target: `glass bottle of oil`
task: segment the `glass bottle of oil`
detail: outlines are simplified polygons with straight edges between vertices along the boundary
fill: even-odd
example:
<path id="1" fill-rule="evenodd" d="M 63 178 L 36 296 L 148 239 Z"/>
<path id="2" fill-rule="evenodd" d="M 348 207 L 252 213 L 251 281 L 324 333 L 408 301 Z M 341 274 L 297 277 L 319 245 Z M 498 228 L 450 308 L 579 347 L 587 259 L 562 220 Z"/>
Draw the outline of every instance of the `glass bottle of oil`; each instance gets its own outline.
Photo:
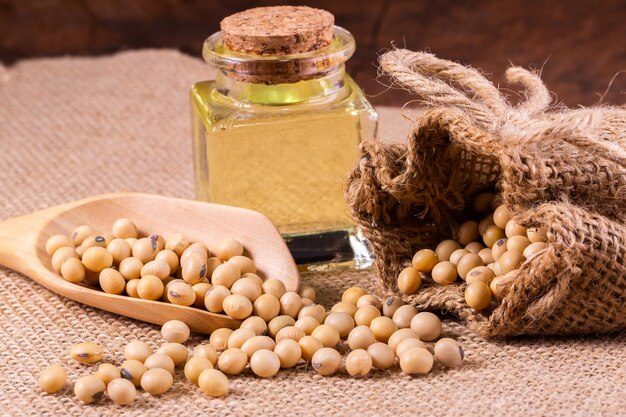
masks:
<path id="1" fill-rule="evenodd" d="M 358 86 L 346 73 L 344 63 L 354 53 L 355 43 L 350 33 L 335 25 L 331 43 L 317 50 L 291 55 L 254 55 L 231 50 L 226 46 L 221 31 L 213 35 L 204 43 L 203 54 L 205 60 L 217 69 L 215 80 L 199 82 L 192 87 L 193 139 L 197 197 L 203 200 L 257 210 L 268 216 L 283 235 L 297 262 L 312 268 L 323 269 L 340 265 L 368 266 L 372 261 L 366 244 L 348 215 L 343 193 L 346 176 L 356 161 L 359 142 L 375 138 L 378 117 Z"/>

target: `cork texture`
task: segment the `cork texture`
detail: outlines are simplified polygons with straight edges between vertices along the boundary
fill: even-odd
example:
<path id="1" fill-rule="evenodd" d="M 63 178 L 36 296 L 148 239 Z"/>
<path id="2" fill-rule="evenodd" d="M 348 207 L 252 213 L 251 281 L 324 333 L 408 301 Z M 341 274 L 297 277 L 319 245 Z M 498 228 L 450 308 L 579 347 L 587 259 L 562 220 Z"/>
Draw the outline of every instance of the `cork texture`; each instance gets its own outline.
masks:
<path id="1" fill-rule="evenodd" d="M 332 41 L 334 18 L 332 14 L 324 10 L 301 6 L 276 6 L 274 7 L 258 7 L 234 14 L 223 19 L 220 24 L 225 44 L 231 49 L 236 51 L 253 54 L 268 55 L 282 55 L 295 54 L 313 51 L 326 46 Z"/>
<path id="2" fill-rule="evenodd" d="M 172 390 L 157 398 L 139 391 L 135 404 L 121 408 L 106 399 L 86 407 L 73 397 L 71 385 L 79 376 L 95 371 L 95 366 L 72 363 L 68 356 L 70 345 L 84 341 L 94 341 L 106 347 L 105 360 L 120 365 L 123 345 L 134 339 L 143 339 L 156 349 L 163 342 L 158 327 L 87 307 L 60 297 L 22 275 L 0 267 L 0 416 L 212 416 L 447 416 L 623 416 L 626 405 L 626 333 L 600 337 L 563 337 L 517 338 L 499 342 L 487 342 L 455 320 L 444 320 L 444 335 L 459 339 L 467 354 L 463 367 L 449 371 L 437 366 L 429 376 L 415 378 L 404 376 L 397 369 L 374 372 L 365 379 L 355 380 L 344 373 L 326 379 L 305 366 L 280 373 L 272 379 L 257 379 L 248 372 L 230 379 L 231 395 L 222 399 L 210 399 L 184 380 L 182 370 L 177 370 Z M 125 53 L 101 58 L 68 58 L 25 61 L 0 72 L 0 220 L 96 194 L 118 191 L 138 191 L 185 198 L 193 197 L 193 179 L 188 99 L 188 85 L 207 77 L 207 64 L 176 52 L 151 50 Z M 372 271 L 356 272 L 304 274 L 303 282 L 317 287 L 319 301 L 328 307 L 340 299 L 343 288 L 358 284 L 373 290 L 378 284 Z M 67 369 L 70 383 L 57 395 L 44 395 L 35 384 L 41 368 L 59 362 Z M 382 137 L 403 138 L 409 129 L 398 108 L 380 108 Z M 209 339 L 195 335 L 187 345 L 192 347 Z"/>

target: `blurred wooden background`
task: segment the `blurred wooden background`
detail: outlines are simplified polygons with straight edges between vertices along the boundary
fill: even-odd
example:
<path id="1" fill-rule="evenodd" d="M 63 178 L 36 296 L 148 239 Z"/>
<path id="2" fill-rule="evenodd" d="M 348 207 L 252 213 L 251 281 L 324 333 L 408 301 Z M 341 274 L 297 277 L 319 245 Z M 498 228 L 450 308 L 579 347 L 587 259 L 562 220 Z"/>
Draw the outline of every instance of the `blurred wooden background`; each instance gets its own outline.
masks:
<path id="1" fill-rule="evenodd" d="M 529 0 L 380 0 L 361 1 L 339 0 L 280 1 L 212 0 L 0 0 L 0 59 L 5 65 L 26 58 L 43 56 L 104 54 L 132 48 L 176 48 L 199 58 L 202 41 L 218 29 L 219 22 L 224 16 L 256 5 L 303 4 L 326 9 L 335 14 L 337 24 L 350 30 L 357 39 L 358 49 L 348 68 L 375 104 L 401 104 L 409 98 L 405 94 L 381 93 L 386 89 L 376 81 L 376 55 L 395 44 L 416 50 L 428 49 L 437 55 L 480 68 L 500 83 L 504 70 L 511 63 L 542 70 L 543 78 L 559 100 L 571 106 L 597 103 L 617 73 L 614 83 L 603 98 L 604 103 L 621 104 L 626 103 L 626 0 L 568 0 L 551 1 Z"/>

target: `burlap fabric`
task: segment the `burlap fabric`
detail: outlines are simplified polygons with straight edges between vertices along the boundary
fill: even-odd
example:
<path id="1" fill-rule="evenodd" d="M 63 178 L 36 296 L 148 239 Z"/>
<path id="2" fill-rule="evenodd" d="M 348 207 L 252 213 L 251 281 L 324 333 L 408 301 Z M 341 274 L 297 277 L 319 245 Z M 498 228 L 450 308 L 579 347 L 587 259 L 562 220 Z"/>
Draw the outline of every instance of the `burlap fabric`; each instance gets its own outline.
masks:
<path id="1" fill-rule="evenodd" d="M 486 336 L 567 334 L 618 331 L 626 327 L 626 108 L 549 109 L 550 95 L 538 76 L 515 66 L 507 71 L 508 80 L 523 85 L 527 97 L 517 106 L 511 106 L 493 85 L 476 70 L 427 54 L 395 49 L 381 57 L 381 67 L 399 84 L 423 97 L 430 109 L 415 121 L 407 145 L 393 145 L 377 142 L 363 144 L 361 157 L 350 178 L 347 196 L 352 212 L 373 245 L 378 273 L 385 292 L 399 292 L 395 281 L 401 269 L 408 265 L 415 251 L 454 237 L 459 221 L 472 217 L 471 200 L 476 193 L 497 189 L 520 223 L 528 227 L 537 227 L 547 234 L 548 248 L 525 262 L 517 272 L 507 275 L 503 285 L 504 297 L 485 312 L 476 312 L 464 303 L 464 282 L 449 286 L 428 285 L 407 299 L 420 308 L 449 311 L 465 319 L 473 329 Z"/>
<path id="2" fill-rule="evenodd" d="M 364 380 L 355 380 L 343 374 L 326 379 L 305 368 L 280 373 L 269 381 L 246 375 L 230 378 L 232 393 L 224 399 L 209 399 L 185 381 L 179 370 L 173 390 L 157 399 L 141 392 L 133 406 L 119 407 L 106 400 L 86 407 L 74 398 L 69 386 L 58 395 L 46 396 L 35 385 L 40 368 L 52 363 L 63 363 L 71 381 L 95 368 L 74 363 L 67 357 L 70 345 L 90 339 L 106 347 L 106 359 L 119 365 L 123 345 L 138 337 L 157 347 L 162 341 L 157 327 L 69 302 L 34 283 L 27 277 L 0 267 L 0 416 L 97 416 L 163 415 L 270 416 L 340 415 L 345 416 L 476 416 L 522 415 L 527 416 L 619 416 L 626 407 L 626 335 L 598 338 L 525 338 L 495 343 L 487 342 L 455 321 L 445 321 L 445 335 L 458 338 L 465 348 L 468 357 L 463 367 L 454 371 L 438 368 L 424 378 L 410 378 L 397 371 L 376 372 Z M 0 220 L 99 193 L 127 190 L 190 198 L 193 194 L 193 183 L 187 90 L 192 82 L 210 76 L 203 62 L 171 51 L 142 51 L 89 59 L 51 59 L 23 62 L 0 72 Z M 341 291 L 349 285 L 377 286 L 373 272 L 307 275 L 304 282 L 317 286 L 320 301 L 328 306 L 339 299 Z M 397 109 L 381 109 L 383 136 L 398 137 L 407 129 Z M 188 345 L 193 346 L 206 338 L 195 336 Z"/>

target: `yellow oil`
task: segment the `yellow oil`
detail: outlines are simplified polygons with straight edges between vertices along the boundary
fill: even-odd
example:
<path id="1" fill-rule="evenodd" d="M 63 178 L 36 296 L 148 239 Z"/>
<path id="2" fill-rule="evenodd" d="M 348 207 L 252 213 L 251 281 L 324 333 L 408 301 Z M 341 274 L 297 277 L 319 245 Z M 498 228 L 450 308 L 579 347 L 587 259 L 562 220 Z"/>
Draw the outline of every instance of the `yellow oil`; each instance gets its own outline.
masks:
<path id="1" fill-rule="evenodd" d="M 199 198 L 217 203 L 253 209 L 262 212 L 272 220 L 283 234 L 294 235 L 349 228 L 354 226 L 349 216 L 343 195 L 346 178 L 357 157 L 358 145 L 365 134 L 373 137 L 376 123 L 375 114 L 366 102 L 358 101 L 360 90 L 356 88 L 338 104 L 314 108 L 299 107 L 278 111 L 274 108 L 264 112 L 228 109 L 218 103 L 211 82 L 196 84 L 192 90 L 192 101 L 194 108 L 194 137 L 196 153 L 196 180 Z"/>

